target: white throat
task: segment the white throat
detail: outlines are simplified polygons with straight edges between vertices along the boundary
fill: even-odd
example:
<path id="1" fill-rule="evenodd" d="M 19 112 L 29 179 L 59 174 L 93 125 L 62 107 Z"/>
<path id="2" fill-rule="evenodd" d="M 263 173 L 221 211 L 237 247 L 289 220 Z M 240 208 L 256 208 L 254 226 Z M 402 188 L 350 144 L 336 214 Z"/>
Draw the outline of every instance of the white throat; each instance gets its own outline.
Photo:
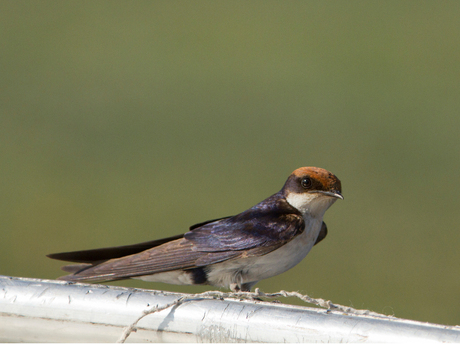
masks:
<path id="1" fill-rule="evenodd" d="M 309 215 L 314 218 L 321 219 L 326 211 L 337 199 L 333 197 L 320 193 L 296 193 L 290 192 L 286 198 L 287 202 L 292 206 L 297 209 L 301 212 L 304 218 Z"/>

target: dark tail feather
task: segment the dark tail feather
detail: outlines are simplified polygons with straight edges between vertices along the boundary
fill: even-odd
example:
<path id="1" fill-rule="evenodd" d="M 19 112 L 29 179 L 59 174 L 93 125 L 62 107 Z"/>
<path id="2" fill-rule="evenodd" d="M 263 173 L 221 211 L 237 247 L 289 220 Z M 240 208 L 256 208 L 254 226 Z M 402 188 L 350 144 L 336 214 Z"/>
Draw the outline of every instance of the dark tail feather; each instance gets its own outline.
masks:
<path id="1" fill-rule="evenodd" d="M 129 255 L 136 254 L 146 250 L 174 240 L 182 238 L 183 234 L 162 239 L 124 246 L 102 248 L 98 249 L 68 252 L 48 254 L 47 257 L 58 260 L 74 262 L 97 264 L 111 259 L 123 257 Z M 72 265 L 67 267 L 74 266 Z"/>
<path id="2" fill-rule="evenodd" d="M 66 272 L 70 273 L 75 274 L 93 266 L 92 264 L 78 264 L 76 265 L 70 265 L 62 266 L 61 269 Z"/>
<path id="3" fill-rule="evenodd" d="M 92 264 L 76 264 L 74 265 L 70 265 L 62 266 L 61 269 L 66 272 L 71 273 L 71 274 L 57 278 L 57 280 L 70 281 L 76 281 L 74 282 L 81 281 L 86 281 L 85 279 L 80 276 L 77 274 L 89 268 L 94 267 L 94 265 Z"/>

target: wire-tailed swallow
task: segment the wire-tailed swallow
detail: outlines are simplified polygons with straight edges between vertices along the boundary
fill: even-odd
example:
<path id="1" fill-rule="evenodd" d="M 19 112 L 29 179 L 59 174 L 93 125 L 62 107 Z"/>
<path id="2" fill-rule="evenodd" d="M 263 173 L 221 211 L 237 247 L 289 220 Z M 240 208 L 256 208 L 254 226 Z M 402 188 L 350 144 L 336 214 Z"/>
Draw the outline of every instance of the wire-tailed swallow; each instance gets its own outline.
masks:
<path id="1" fill-rule="evenodd" d="M 306 256 L 313 246 L 325 238 L 328 230 L 323 220 L 324 212 L 338 199 L 343 199 L 340 180 L 333 174 L 323 169 L 314 167 L 304 167 L 296 170 L 291 174 L 280 191 L 240 214 L 208 221 L 191 226 L 189 232 L 171 237 L 132 245 L 62 253 L 50 254 L 49 258 L 80 263 L 76 265 L 63 266 L 63 270 L 72 273 L 58 279 L 79 282 L 109 281 L 134 278 L 146 281 L 185 285 L 204 284 L 229 288 L 233 291 L 250 291 L 251 287 L 259 281 L 283 273 L 297 264 Z"/>

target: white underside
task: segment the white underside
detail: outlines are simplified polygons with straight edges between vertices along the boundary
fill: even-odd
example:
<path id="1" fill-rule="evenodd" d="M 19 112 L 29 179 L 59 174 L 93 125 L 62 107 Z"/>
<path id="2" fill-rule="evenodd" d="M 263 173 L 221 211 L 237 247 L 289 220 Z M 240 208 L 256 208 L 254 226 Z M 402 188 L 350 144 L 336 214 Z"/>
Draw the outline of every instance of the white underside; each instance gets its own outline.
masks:
<path id="1" fill-rule="evenodd" d="M 221 287 L 230 287 L 235 284 L 241 287 L 242 283 L 251 285 L 260 280 L 272 277 L 282 273 L 290 269 L 299 263 L 309 252 L 315 243 L 321 228 L 323 216 L 325 212 L 332 204 L 337 199 L 316 194 L 302 194 L 286 199 L 290 204 L 300 210 L 304 215 L 305 227 L 305 231 L 283 246 L 274 251 L 263 256 L 234 259 L 211 265 L 207 267 L 207 277 L 210 285 Z M 160 282 L 181 285 L 186 285 L 193 284 L 190 274 L 182 270 L 178 270 L 146 276 L 138 277 L 138 279 L 153 282 Z M 303 207 L 305 203 L 309 204 L 309 208 Z"/>
<path id="2" fill-rule="evenodd" d="M 172 284 L 179 285 L 192 285 L 193 283 L 190 274 L 182 270 L 176 270 L 174 271 L 165 272 L 161 273 L 157 273 L 152 275 L 137 277 L 134 279 L 140 279 L 145 281 L 154 282 L 159 282 Z"/>

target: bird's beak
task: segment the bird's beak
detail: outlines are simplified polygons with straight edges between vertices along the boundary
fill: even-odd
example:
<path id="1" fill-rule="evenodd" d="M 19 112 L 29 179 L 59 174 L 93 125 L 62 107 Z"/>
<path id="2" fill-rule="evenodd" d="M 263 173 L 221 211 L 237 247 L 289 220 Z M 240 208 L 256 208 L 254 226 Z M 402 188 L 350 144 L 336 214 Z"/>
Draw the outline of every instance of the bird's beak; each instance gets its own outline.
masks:
<path id="1" fill-rule="evenodd" d="M 323 194 L 324 194 L 328 196 L 334 197 L 343 200 L 344 198 L 341 193 L 342 192 L 335 190 L 331 190 L 333 191 L 316 191 Z"/>

